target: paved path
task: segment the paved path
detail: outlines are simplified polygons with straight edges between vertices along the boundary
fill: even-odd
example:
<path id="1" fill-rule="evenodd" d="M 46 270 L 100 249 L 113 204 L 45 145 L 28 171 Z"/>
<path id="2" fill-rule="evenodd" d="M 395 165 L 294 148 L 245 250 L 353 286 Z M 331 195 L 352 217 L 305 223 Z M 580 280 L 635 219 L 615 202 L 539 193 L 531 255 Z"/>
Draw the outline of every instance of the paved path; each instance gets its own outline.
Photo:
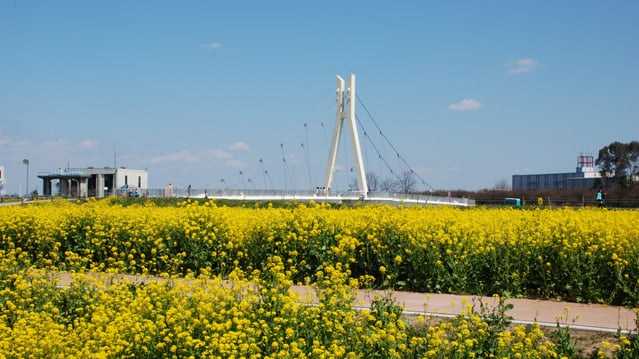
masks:
<path id="1" fill-rule="evenodd" d="M 542 325 L 556 327 L 558 322 L 561 326 L 569 325 L 573 329 L 607 332 L 637 332 L 637 315 L 633 309 L 623 307 L 594 304 L 585 304 L 556 301 L 521 299 L 506 299 L 505 304 L 513 304 L 513 309 L 504 313 L 512 317 L 514 323 L 529 324 L 535 321 Z M 383 297 L 391 295 L 397 305 L 403 306 L 404 314 L 424 315 L 436 317 L 452 317 L 461 313 L 465 308 L 466 304 L 475 304 L 475 311 L 479 311 L 479 300 L 483 301 L 489 308 L 494 308 L 498 303 L 498 299 L 490 297 L 419 293 L 359 290 L 354 304 L 356 308 L 361 309 L 369 308 L 372 300 L 377 296 Z M 153 277 L 126 275 L 89 274 L 110 281 L 115 277 L 124 279 L 134 283 L 147 283 L 153 281 L 162 281 L 166 279 Z M 294 286 L 290 288 L 304 297 L 313 296 L 314 292 L 312 288 L 301 286 Z M 69 284 L 72 276 L 66 273 L 57 274 L 61 287 Z"/>
<path id="2" fill-rule="evenodd" d="M 506 299 L 505 304 L 513 304 L 514 308 L 505 313 L 513 318 L 513 322 L 527 324 L 536 321 L 542 325 L 547 326 L 568 325 L 572 328 L 576 329 L 611 332 L 621 330 L 625 332 L 632 331 L 637 332 L 637 314 L 631 309 L 621 307 L 596 304 L 585 304 L 556 301 L 521 299 Z M 477 303 L 474 310 L 479 311 L 479 299 L 493 308 L 498 304 L 498 299 L 490 297 L 466 296 L 443 294 L 431 294 L 407 292 L 394 292 L 392 294 L 397 303 L 404 306 L 404 312 L 419 314 L 424 313 L 436 316 L 447 316 L 459 314 L 465 307 L 464 302 L 470 304 Z M 376 293 L 362 292 L 358 296 L 369 303 Z M 383 291 L 376 294 L 383 295 Z"/>

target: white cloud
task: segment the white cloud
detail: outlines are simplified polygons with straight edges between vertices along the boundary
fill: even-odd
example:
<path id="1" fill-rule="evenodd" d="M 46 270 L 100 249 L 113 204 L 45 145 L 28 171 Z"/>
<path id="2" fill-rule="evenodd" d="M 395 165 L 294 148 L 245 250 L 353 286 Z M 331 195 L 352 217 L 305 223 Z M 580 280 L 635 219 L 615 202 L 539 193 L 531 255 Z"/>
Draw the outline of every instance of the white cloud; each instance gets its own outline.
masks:
<path id="1" fill-rule="evenodd" d="M 203 153 L 206 157 L 214 159 L 229 159 L 234 158 L 232 154 L 225 151 L 220 150 L 216 149 L 212 149 L 204 152 Z"/>
<path id="2" fill-rule="evenodd" d="M 484 105 L 479 102 L 479 101 L 472 99 L 465 99 L 460 102 L 449 105 L 448 108 L 449 110 L 460 111 L 468 111 L 479 110 Z"/>
<path id="3" fill-rule="evenodd" d="M 541 65 L 538 61 L 528 58 L 522 58 L 524 59 L 519 59 L 508 64 L 508 74 L 518 74 L 531 72 L 537 69 Z"/>
<path id="4" fill-rule="evenodd" d="M 217 42 L 213 42 L 211 43 L 206 43 L 200 44 L 200 47 L 204 49 L 216 49 L 222 47 L 222 44 Z"/>
<path id="5" fill-rule="evenodd" d="M 53 140 L 45 140 L 40 143 L 34 143 L 33 146 L 41 146 L 46 147 L 55 148 L 60 150 L 67 147 L 73 147 L 73 143 L 71 141 L 64 139 L 57 139 Z"/>
<path id="6" fill-rule="evenodd" d="M 232 153 L 217 149 L 211 149 L 192 154 L 189 150 L 183 150 L 154 157 L 148 160 L 149 163 L 154 163 L 180 162 L 185 163 L 195 163 L 203 161 L 223 161 L 225 167 L 234 168 L 241 168 L 246 166 L 245 162 L 235 157 Z M 248 147 L 244 144 L 243 146 L 241 142 L 230 147 L 236 147 L 240 149 L 244 149 Z"/>
<path id="7" fill-rule="evenodd" d="M 182 162 L 193 163 L 198 161 L 197 156 L 185 150 L 181 151 L 151 158 L 149 161 L 151 163 L 176 162 Z"/>
<path id="8" fill-rule="evenodd" d="M 6 147 L 5 151 L 8 150 L 21 150 L 32 147 L 32 142 L 22 140 L 18 140 L 4 139 L 0 144 L 1 145 Z"/>
<path id="9" fill-rule="evenodd" d="M 86 139 L 79 144 L 79 147 L 82 149 L 88 149 L 97 147 L 99 144 L 98 142 L 90 139 Z"/>
<path id="10" fill-rule="evenodd" d="M 250 147 L 247 143 L 240 141 L 237 142 L 228 147 L 229 150 L 238 151 L 247 151 L 251 148 Z"/>
<path id="11" fill-rule="evenodd" d="M 295 153 L 287 153 L 284 158 L 285 158 L 286 162 L 293 164 L 299 164 L 304 163 L 304 161 L 302 157 Z"/>
<path id="12" fill-rule="evenodd" d="M 26 156 L 37 158 L 44 162 L 55 162 L 63 158 L 65 162 L 80 156 L 85 157 L 89 150 L 95 149 L 99 147 L 99 142 L 90 139 L 86 139 L 81 142 L 77 143 L 64 139 L 49 139 L 36 142 L 21 140 L 0 139 L 0 146 L 2 146 L 3 152 L 10 154 L 6 157 L 19 158 Z"/>
<path id="13" fill-rule="evenodd" d="M 228 167 L 235 168 L 243 168 L 247 165 L 244 162 L 238 159 L 232 159 L 226 162 L 226 163 Z"/>
<path id="14" fill-rule="evenodd" d="M 418 174 L 425 175 L 432 173 L 433 173 L 434 169 L 429 167 L 418 167 L 414 168 L 414 171 L 418 173 Z"/>

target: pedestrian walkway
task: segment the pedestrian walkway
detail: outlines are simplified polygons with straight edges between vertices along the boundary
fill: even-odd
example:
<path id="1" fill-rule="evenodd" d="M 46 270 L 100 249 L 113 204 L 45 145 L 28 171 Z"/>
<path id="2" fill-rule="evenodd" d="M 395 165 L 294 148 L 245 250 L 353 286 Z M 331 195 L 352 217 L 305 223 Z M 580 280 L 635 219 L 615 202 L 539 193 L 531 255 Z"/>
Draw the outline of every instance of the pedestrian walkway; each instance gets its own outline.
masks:
<path id="1" fill-rule="evenodd" d="M 574 329 L 608 332 L 615 332 L 619 330 L 626 333 L 637 333 L 637 315 L 634 310 L 625 307 L 543 300 L 519 299 L 506 299 L 504 304 L 512 304 L 514 308 L 504 313 L 513 318 L 513 323 L 529 324 L 537 321 L 540 325 L 556 327 L 558 323 L 562 326 L 569 326 Z M 397 304 L 402 305 L 406 314 L 424 314 L 434 316 L 454 316 L 460 314 L 465 309 L 465 303 L 471 304 L 476 303 L 475 310 L 479 311 L 479 300 L 493 308 L 499 304 L 499 298 L 489 297 L 418 293 L 410 292 L 392 292 L 391 294 Z M 367 307 L 376 295 L 384 296 L 386 292 L 376 291 L 363 291 L 358 294 L 358 301 L 362 301 Z"/>
<path id="2" fill-rule="evenodd" d="M 543 326 L 569 326 L 574 329 L 605 332 L 637 333 L 637 315 L 635 310 L 623 307 L 597 304 L 585 304 L 560 301 L 521 299 L 506 299 L 504 304 L 513 304 L 513 309 L 507 311 L 504 315 L 512 317 L 512 322 L 518 324 L 531 324 L 536 322 Z M 465 295 L 439 294 L 396 291 L 359 290 L 353 306 L 358 309 L 368 309 L 375 297 L 382 297 L 391 296 L 395 303 L 403 308 L 403 313 L 409 315 L 422 315 L 434 317 L 454 317 L 465 311 L 467 304 L 475 305 L 475 312 L 481 311 L 479 301 L 482 301 L 489 310 L 496 307 L 499 303 L 499 298 Z M 144 283 L 167 280 L 163 278 L 135 275 L 87 274 L 110 283 L 114 280 L 126 280 L 132 283 Z M 291 290 L 297 293 L 303 298 L 314 298 L 314 290 L 306 286 L 292 286 Z M 66 272 L 57 274 L 59 286 L 65 286 L 72 282 L 72 276 Z"/>

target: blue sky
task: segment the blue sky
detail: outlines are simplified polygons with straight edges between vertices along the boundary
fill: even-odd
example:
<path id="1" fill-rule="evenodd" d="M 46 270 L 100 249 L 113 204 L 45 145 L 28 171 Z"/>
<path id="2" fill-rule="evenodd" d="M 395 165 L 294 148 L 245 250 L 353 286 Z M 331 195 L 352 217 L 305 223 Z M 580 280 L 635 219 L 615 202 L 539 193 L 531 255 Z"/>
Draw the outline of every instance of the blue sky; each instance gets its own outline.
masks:
<path id="1" fill-rule="evenodd" d="M 516 174 L 574 171 L 579 153 L 594 154 L 613 141 L 639 141 L 639 1 L 91 1 L 34 1 L 0 0 L 0 165 L 5 166 L 5 193 L 25 192 L 26 170 L 23 159 L 29 158 L 29 187 L 43 190 L 37 174 L 62 167 L 117 166 L 148 169 L 150 187 L 203 188 L 227 187 L 308 189 L 322 184 L 335 117 L 335 77 L 356 74 L 359 118 L 367 137 L 360 134 L 367 169 L 383 180 L 408 169 L 398 155 L 428 184 L 418 188 L 479 190 L 492 187 Z M 349 141 L 343 139 L 333 188 L 346 190 L 354 178 Z"/>

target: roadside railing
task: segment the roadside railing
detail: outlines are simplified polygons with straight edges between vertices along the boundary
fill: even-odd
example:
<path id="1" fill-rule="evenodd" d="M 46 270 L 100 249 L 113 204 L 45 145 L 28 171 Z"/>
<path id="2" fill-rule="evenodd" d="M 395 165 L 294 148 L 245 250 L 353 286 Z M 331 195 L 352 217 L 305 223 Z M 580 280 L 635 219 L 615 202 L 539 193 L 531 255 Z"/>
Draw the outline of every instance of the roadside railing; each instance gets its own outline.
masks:
<path id="1" fill-rule="evenodd" d="M 474 206 L 475 202 L 473 199 L 398 193 L 382 192 L 370 192 L 366 194 L 356 191 L 327 191 L 320 188 L 313 190 L 274 190 L 252 189 L 203 189 L 166 188 L 162 189 L 138 189 L 139 196 L 146 197 L 171 197 L 194 198 L 212 198 L 246 200 L 289 200 L 331 202 L 341 203 L 358 201 L 393 204 L 420 205 L 441 205 L 464 206 Z"/>

